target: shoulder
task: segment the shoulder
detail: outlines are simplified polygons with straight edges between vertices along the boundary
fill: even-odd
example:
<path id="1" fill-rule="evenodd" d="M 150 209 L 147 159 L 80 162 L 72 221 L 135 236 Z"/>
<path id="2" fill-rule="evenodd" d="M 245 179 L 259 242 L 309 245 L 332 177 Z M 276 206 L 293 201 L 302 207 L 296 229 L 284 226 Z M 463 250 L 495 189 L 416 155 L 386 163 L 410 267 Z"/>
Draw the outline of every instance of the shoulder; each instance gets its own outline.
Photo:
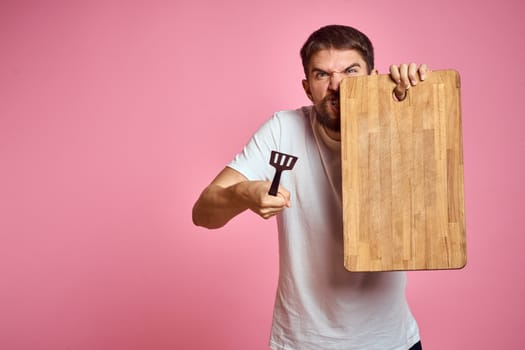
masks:
<path id="1" fill-rule="evenodd" d="M 280 119 L 301 120 L 308 119 L 311 114 L 312 106 L 304 106 L 306 107 L 301 107 L 296 109 L 290 110 L 285 110 L 279 111 L 274 113 L 274 118 Z"/>
<path id="2" fill-rule="evenodd" d="M 300 126 L 305 126 L 310 125 L 310 121 L 312 106 L 302 107 L 297 109 L 291 110 L 285 110 L 279 111 L 274 113 L 273 117 L 267 122 L 279 125 L 280 128 L 286 129 L 291 128 L 295 129 Z"/>
<path id="3" fill-rule="evenodd" d="M 272 117 L 268 119 L 262 124 L 254 135 L 255 138 L 266 137 L 273 135 L 274 138 L 279 139 L 284 134 L 300 132 L 300 130 L 304 130 L 308 128 L 310 124 L 311 107 L 302 107 L 294 110 L 283 110 L 275 112 Z"/>

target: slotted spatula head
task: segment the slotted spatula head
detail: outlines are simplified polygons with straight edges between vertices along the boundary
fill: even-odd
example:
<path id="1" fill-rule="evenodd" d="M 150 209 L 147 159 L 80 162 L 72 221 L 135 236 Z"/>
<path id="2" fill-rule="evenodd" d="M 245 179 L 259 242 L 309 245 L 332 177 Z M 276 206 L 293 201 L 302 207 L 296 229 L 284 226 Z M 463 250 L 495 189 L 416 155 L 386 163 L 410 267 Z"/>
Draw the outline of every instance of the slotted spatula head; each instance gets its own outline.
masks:
<path id="1" fill-rule="evenodd" d="M 275 151 L 272 151 L 271 154 L 270 164 L 276 168 L 278 170 L 284 171 L 285 170 L 292 170 L 298 158 L 298 157 L 283 153 Z"/>

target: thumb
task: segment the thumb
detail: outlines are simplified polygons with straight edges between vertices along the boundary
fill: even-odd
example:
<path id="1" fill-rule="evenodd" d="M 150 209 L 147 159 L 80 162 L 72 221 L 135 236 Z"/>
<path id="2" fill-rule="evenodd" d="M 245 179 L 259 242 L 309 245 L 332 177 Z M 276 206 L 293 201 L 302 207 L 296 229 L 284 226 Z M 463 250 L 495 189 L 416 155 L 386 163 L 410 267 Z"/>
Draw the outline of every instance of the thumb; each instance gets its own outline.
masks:
<path id="1" fill-rule="evenodd" d="M 406 86 L 405 85 L 403 82 L 399 82 L 394 89 L 393 94 L 394 92 L 395 97 L 398 101 L 402 101 L 406 98 L 407 92 L 408 88 L 409 90 L 410 85 Z"/>
<path id="2" fill-rule="evenodd" d="M 402 101 L 406 97 L 406 93 L 410 86 L 410 82 L 406 79 L 408 68 L 406 64 L 403 64 L 399 66 L 391 65 L 389 69 L 390 71 L 390 78 L 394 81 L 396 85 L 394 89 L 394 95 L 397 100 Z"/>

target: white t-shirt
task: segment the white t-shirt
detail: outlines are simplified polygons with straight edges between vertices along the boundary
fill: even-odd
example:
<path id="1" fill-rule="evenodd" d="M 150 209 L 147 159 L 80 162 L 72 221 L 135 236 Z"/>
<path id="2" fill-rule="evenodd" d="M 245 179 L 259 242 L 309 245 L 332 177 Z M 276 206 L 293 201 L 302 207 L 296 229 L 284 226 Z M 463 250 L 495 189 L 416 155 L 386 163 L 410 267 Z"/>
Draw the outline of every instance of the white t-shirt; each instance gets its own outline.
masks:
<path id="1" fill-rule="evenodd" d="M 298 110 L 278 112 L 255 133 L 243 150 L 228 166 L 240 172 L 249 180 L 272 180 L 275 170 L 269 163 L 271 151 L 274 150 L 299 157 L 293 169 L 282 173 L 280 184 L 290 191 L 292 206 L 277 216 L 279 236 L 279 277 L 275 303 L 270 343 L 271 349 L 318 350 L 406 350 L 419 340 L 418 327 L 408 307 L 405 296 L 406 274 L 401 272 L 350 273 L 343 266 L 343 255 L 340 142 L 331 141 L 317 122 L 312 107 L 304 107 Z"/>

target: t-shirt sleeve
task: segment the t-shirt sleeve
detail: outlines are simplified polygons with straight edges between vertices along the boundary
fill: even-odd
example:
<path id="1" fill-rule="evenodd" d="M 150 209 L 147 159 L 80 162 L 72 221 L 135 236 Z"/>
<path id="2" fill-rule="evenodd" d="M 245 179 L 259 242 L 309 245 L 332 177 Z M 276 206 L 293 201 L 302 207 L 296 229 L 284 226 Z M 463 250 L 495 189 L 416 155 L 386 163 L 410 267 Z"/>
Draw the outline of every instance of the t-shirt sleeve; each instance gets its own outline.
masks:
<path id="1" fill-rule="evenodd" d="M 279 142 L 281 131 L 281 125 L 278 116 L 275 115 L 263 124 L 250 139 L 241 152 L 235 156 L 233 160 L 227 166 L 234 169 L 244 175 L 249 181 L 262 180 L 270 181 L 273 176 L 275 170 L 269 163 L 271 151 L 279 149 Z"/>

